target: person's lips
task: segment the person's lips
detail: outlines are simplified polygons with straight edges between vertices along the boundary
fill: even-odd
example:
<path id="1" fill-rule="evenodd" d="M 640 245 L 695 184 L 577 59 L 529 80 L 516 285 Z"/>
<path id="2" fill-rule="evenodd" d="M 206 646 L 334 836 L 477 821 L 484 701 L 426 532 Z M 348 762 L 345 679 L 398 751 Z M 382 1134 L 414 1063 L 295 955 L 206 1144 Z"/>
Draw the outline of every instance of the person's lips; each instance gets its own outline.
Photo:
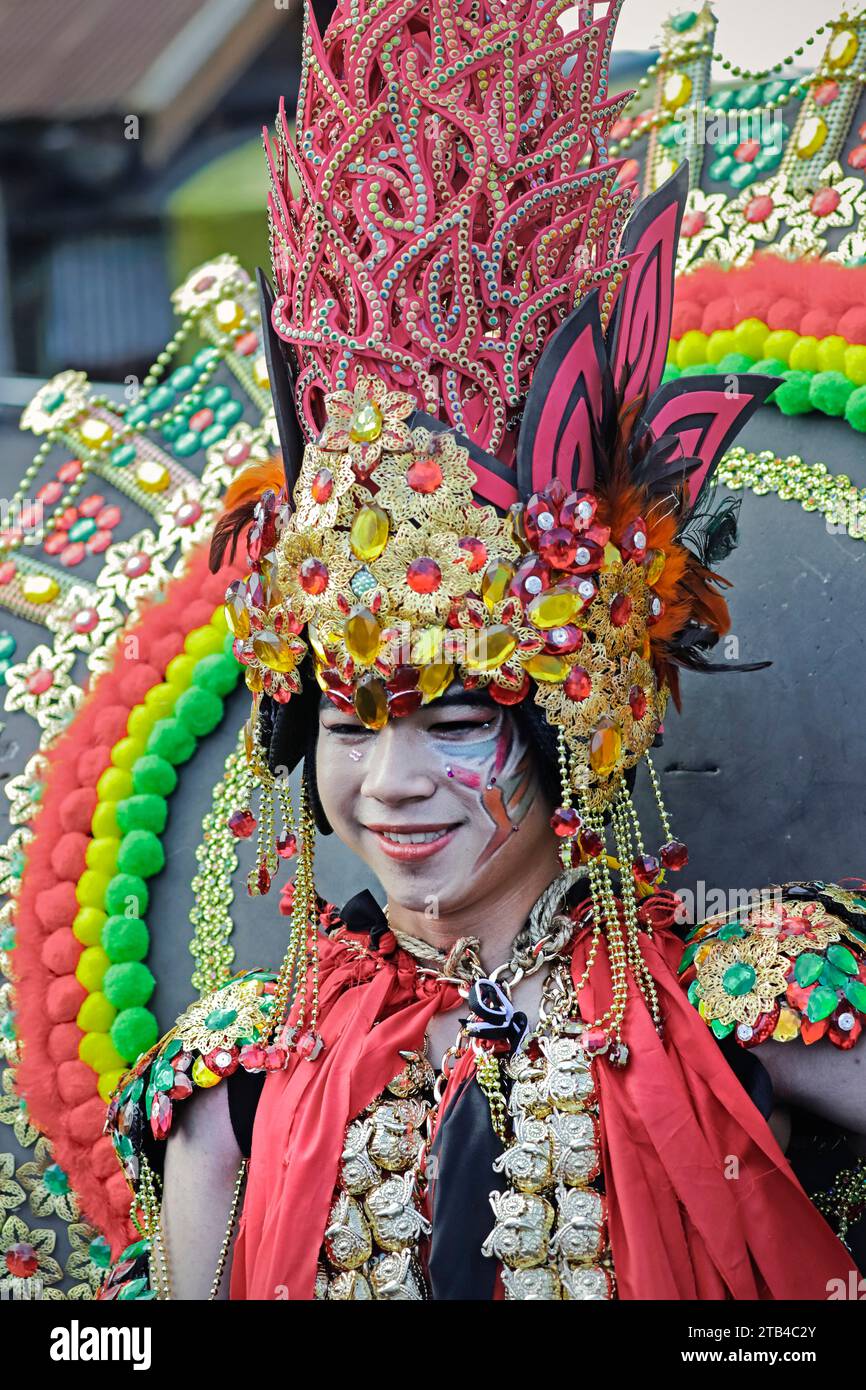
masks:
<path id="1" fill-rule="evenodd" d="M 384 853 L 393 859 L 404 862 L 415 862 L 428 858 L 442 850 L 451 840 L 458 827 L 455 823 L 435 825 L 369 825 L 365 828 L 373 834 Z"/>

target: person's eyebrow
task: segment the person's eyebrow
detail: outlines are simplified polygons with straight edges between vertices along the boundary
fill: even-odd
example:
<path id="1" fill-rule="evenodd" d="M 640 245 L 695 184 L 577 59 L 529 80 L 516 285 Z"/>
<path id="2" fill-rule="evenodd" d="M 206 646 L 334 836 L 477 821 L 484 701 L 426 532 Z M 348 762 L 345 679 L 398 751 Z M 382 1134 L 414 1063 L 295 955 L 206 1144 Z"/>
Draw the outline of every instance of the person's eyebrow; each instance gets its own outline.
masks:
<path id="1" fill-rule="evenodd" d="M 483 690 L 472 691 L 460 690 L 446 693 L 430 703 L 426 708 L 433 711 L 444 706 L 484 707 L 490 709 L 496 709 L 495 704 Z"/>

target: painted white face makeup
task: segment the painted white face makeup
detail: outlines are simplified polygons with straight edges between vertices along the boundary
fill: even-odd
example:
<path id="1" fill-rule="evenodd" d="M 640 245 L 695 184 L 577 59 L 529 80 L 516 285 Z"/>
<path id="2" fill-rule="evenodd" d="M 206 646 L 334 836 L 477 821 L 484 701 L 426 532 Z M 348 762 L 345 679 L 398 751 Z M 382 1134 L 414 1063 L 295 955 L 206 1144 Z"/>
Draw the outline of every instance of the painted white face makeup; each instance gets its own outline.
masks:
<path id="1" fill-rule="evenodd" d="M 394 719 L 378 733 L 322 699 L 317 754 L 317 783 L 323 808 L 336 834 L 373 869 L 391 901 L 421 912 L 435 902 L 442 913 L 456 911 L 492 896 L 496 886 L 522 871 L 535 855 L 551 856 L 550 807 L 541 792 L 533 755 L 509 711 L 480 694 L 453 687 L 447 695 L 409 716 Z"/>

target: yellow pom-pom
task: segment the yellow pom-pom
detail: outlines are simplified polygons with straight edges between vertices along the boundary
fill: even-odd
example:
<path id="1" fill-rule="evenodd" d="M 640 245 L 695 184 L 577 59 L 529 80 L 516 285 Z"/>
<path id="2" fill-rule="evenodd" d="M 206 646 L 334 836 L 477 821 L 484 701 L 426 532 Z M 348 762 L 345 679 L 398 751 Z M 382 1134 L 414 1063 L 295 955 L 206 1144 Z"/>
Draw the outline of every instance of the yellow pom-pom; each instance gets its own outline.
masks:
<path id="1" fill-rule="evenodd" d="M 798 340 L 798 334 L 793 330 L 781 329 L 770 332 L 764 342 L 764 354 L 765 358 L 789 362 L 791 350 Z"/>
<path id="2" fill-rule="evenodd" d="M 214 611 L 209 624 L 214 627 L 218 633 L 222 641 L 225 637 L 226 624 L 225 611 L 225 606 L 221 603 Z"/>
<path id="3" fill-rule="evenodd" d="M 764 345 L 769 332 L 767 325 L 762 320 L 752 317 L 743 320 L 734 327 L 734 333 L 735 351 L 746 355 L 758 360 L 766 356 L 764 349 Z"/>
<path id="4" fill-rule="evenodd" d="M 104 1072 L 99 1077 L 97 1085 L 98 1094 L 103 1101 L 108 1104 L 114 1091 L 120 1082 L 124 1069 L 120 1069 L 112 1071 Z"/>
<path id="5" fill-rule="evenodd" d="M 846 350 L 844 356 L 844 374 L 857 386 L 866 385 L 866 345 L 851 345 Z"/>
<path id="6" fill-rule="evenodd" d="M 177 696 L 177 689 L 165 682 L 161 682 L 149 689 L 145 697 L 145 706 L 154 713 L 154 719 L 161 719 L 168 716 L 172 713 Z"/>
<path id="7" fill-rule="evenodd" d="M 672 338 L 669 342 L 666 359 L 666 363 L 676 365 L 677 361 L 678 340 Z M 220 626 L 224 638 L 226 624 L 225 613 L 225 607 L 223 606 L 214 614 L 214 618 L 211 620 L 215 627 Z M 217 625 L 217 618 L 218 614 L 221 622 Z"/>
<path id="8" fill-rule="evenodd" d="M 223 645 L 223 635 L 216 630 L 211 624 L 192 630 L 186 637 L 184 643 L 185 652 L 194 656 L 197 660 L 211 654 L 222 651 Z"/>
<path id="9" fill-rule="evenodd" d="M 186 653 L 181 653 L 168 663 L 166 670 L 166 681 L 177 691 L 185 689 L 190 685 L 193 671 L 196 663 L 196 658 Z"/>
<path id="10" fill-rule="evenodd" d="M 680 338 L 677 353 L 676 364 L 681 369 L 690 366 L 697 365 L 706 361 L 707 335 L 699 330 L 689 330 Z"/>
<path id="11" fill-rule="evenodd" d="M 814 372 L 818 370 L 817 347 L 817 339 L 813 336 L 805 336 L 799 338 L 791 349 L 789 357 L 789 365 L 793 370 Z"/>
<path id="12" fill-rule="evenodd" d="M 88 995 L 81 1005 L 76 1020 L 77 1025 L 82 1032 L 107 1033 L 116 1016 L 116 1010 L 101 991 L 96 991 Z"/>
<path id="13" fill-rule="evenodd" d="M 92 839 L 87 848 L 85 857 L 88 868 L 99 871 L 109 877 L 116 873 L 117 858 L 120 842 L 117 837 L 101 837 Z"/>
<path id="14" fill-rule="evenodd" d="M 104 904 L 105 892 L 111 875 L 96 870 L 86 869 L 76 885 L 76 899 L 81 907 L 103 908 Z"/>
<path id="15" fill-rule="evenodd" d="M 133 794 L 133 781 L 131 773 L 127 770 L 115 767 L 109 767 L 103 773 L 97 783 L 96 791 L 100 801 L 117 801 L 125 799 Z"/>
<path id="16" fill-rule="evenodd" d="M 118 838 L 120 833 L 116 817 L 117 801 L 102 801 L 97 803 L 91 822 L 92 835 L 96 838 Z"/>
<path id="17" fill-rule="evenodd" d="M 100 989 L 106 971 L 111 963 L 107 954 L 101 946 L 95 945 L 87 948 L 82 952 L 75 971 L 75 975 L 81 985 L 91 994 Z"/>
<path id="18" fill-rule="evenodd" d="M 80 908 L 73 921 L 72 930 L 77 940 L 87 947 L 99 945 L 101 938 L 101 933 L 108 916 L 104 911 L 92 906 Z"/>
<path id="19" fill-rule="evenodd" d="M 133 764 L 144 752 L 144 744 L 143 740 L 126 737 L 116 742 L 111 751 L 111 761 L 114 766 L 126 770 L 130 770 Z"/>
<path id="20" fill-rule="evenodd" d="M 712 364 L 716 364 L 724 357 L 736 351 L 734 334 L 732 330 L 717 330 L 710 334 L 707 345 L 707 361 Z"/>
<path id="21" fill-rule="evenodd" d="M 832 371 L 844 373 L 844 366 L 845 352 L 848 345 L 845 339 L 838 335 L 830 335 L 825 337 L 818 343 L 817 352 L 818 367 L 820 371 Z"/>
<path id="22" fill-rule="evenodd" d="M 146 741 L 157 719 L 161 717 L 153 707 L 142 703 L 134 706 L 130 713 L 127 723 L 128 735 Z"/>
<path id="23" fill-rule="evenodd" d="M 88 1032 L 81 1040 L 78 1051 L 80 1059 L 97 1073 L 116 1072 L 124 1068 L 124 1061 L 115 1048 L 108 1033 Z"/>

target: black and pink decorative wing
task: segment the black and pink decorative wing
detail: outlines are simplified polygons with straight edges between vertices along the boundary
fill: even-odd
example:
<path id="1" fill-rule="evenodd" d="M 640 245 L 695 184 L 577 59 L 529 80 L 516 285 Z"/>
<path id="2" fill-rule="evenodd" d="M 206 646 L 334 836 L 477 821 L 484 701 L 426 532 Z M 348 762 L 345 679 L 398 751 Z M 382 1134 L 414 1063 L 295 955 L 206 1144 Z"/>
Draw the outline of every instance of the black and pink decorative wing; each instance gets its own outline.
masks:
<path id="1" fill-rule="evenodd" d="M 475 480 L 472 490 L 475 501 L 493 506 L 503 516 L 513 504 L 520 500 L 515 482 L 515 474 L 513 469 L 437 418 L 419 410 L 414 413 L 411 420 L 412 428 L 423 427 L 433 432 L 448 432 L 459 446 L 468 452 L 470 465 L 475 473 Z"/>
<path id="2" fill-rule="evenodd" d="M 688 484 L 689 499 L 693 506 L 721 457 L 750 417 L 780 383 L 778 378 L 754 374 L 745 374 L 734 377 L 713 376 L 682 378 L 665 383 L 651 398 L 636 427 L 634 439 L 639 439 L 648 427 L 657 441 L 666 436 L 676 436 L 680 442 L 683 458 L 690 461 Z"/>
<path id="3" fill-rule="evenodd" d="M 637 207 L 627 222 L 618 254 L 630 259 L 629 269 L 615 305 L 608 331 L 609 354 L 615 387 L 621 399 L 627 402 L 654 393 L 661 381 L 667 355 L 672 318 L 676 251 L 688 188 L 688 165 L 684 162 L 665 183 Z"/>
<path id="4" fill-rule="evenodd" d="M 534 370 L 521 425 L 516 459 L 518 488 L 523 499 L 546 487 L 556 477 L 568 489 L 593 487 L 595 476 L 593 444 L 603 417 L 609 388 L 609 372 L 598 307 L 598 291 L 593 290 L 555 331 Z"/>
<path id="5" fill-rule="evenodd" d="M 262 338 L 269 379 L 271 387 L 289 497 L 291 498 L 302 464 L 304 444 L 296 410 L 294 374 L 283 343 L 274 330 L 271 316 L 274 303 L 274 294 L 265 272 L 259 267 L 256 272 L 259 295 L 262 329 Z"/>

